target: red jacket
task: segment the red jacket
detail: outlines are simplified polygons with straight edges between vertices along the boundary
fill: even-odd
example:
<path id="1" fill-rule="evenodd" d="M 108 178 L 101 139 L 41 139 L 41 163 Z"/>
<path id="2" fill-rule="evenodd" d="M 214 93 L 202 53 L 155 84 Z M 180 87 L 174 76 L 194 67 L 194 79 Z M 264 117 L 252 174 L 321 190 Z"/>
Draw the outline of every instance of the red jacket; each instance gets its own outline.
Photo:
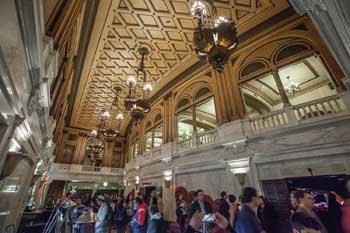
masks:
<path id="1" fill-rule="evenodd" d="M 139 207 L 136 214 L 137 215 L 136 218 L 138 225 L 144 225 L 146 219 L 147 213 L 147 205 L 144 203 L 142 203 Z"/>

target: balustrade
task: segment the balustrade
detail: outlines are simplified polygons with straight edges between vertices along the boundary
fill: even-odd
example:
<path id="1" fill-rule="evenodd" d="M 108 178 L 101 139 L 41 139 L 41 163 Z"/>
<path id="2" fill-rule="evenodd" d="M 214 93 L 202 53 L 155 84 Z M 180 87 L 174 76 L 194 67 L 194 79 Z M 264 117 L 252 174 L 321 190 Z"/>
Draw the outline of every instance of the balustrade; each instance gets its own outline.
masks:
<path id="1" fill-rule="evenodd" d="M 251 129 L 253 133 L 260 133 L 269 130 L 285 127 L 293 126 L 294 122 L 297 124 L 302 124 L 306 120 L 319 118 L 337 114 L 347 111 L 347 108 L 340 96 L 336 95 L 320 99 L 297 105 L 294 105 L 290 107 L 252 118 L 249 119 Z M 290 115 L 290 110 L 292 111 Z"/>

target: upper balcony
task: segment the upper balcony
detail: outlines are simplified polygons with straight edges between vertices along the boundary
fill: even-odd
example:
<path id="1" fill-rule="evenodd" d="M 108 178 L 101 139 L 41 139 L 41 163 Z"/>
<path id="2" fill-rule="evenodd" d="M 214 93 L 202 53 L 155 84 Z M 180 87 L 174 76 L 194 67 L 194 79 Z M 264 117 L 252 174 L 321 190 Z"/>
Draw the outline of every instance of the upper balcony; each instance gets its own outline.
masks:
<path id="1" fill-rule="evenodd" d="M 49 178 L 53 180 L 75 180 L 84 181 L 99 182 L 104 181 L 116 183 L 122 183 L 124 175 L 124 168 L 99 167 L 89 166 L 74 164 L 66 164 L 54 163 L 49 173 Z"/>
<path id="2" fill-rule="evenodd" d="M 305 127 L 324 122 L 334 121 L 350 114 L 349 107 L 350 98 L 348 93 L 344 93 L 338 95 L 332 96 L 302 104 L 289 106 L 277 111 L 251 118 L 240 120 L 223 125 L 215 129 L 200 134 L 194 135 L 188 139 L 162 145 L 152 150 L 137 157 L 126 164 L 126 171 L 137 169 L 141 166 L 159 161 L 166 162 L 177 156 L 184 156 L 189 153 L 206 148 L 229 144 L 236 141 L 249 139 L 270 133 L 283 130 L 287 130 L 298 127 Z"/>

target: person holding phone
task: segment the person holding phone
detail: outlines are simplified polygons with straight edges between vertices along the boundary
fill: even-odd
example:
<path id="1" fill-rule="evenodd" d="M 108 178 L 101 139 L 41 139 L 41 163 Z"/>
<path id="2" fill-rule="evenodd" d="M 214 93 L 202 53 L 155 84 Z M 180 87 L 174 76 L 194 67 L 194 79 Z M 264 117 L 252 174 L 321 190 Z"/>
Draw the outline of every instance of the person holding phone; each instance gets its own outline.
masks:
<path id="1" fill-rule="evenodd" d="M 228 225 L 228 222 L 224 216 L 217 212 L 212 214 L 204 214 L 199 211 L 196 211 L 192 216 L 189 224 L 185 232 L 186 233 L 194 233 L 200 231 L 202 224 L 206 222 L 206 223 L 210 223 L 208 222 L 215 224 L 221 228 L 224 229 L 226 229 Z"/>

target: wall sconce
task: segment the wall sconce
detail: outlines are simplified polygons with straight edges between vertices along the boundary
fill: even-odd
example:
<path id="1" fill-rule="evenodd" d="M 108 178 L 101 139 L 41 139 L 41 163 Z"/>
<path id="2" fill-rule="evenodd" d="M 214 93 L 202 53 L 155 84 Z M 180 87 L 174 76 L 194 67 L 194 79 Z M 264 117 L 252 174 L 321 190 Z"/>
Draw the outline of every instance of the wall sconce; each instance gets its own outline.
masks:
<path id="1" fill-rule="evenodd" d="M 235 175 L 242 187 L 245 183 L 246 174 L 249 172 L 250 168 L 250 158 L 243 158 L 245 159 L 240 159 L 227 161 L 227 163 L 232 174 L 233 173 Z"/>
<path id="2" fill-rule="evenodd" d="M 138 190 L 140 182 L 140 176 L 135 176 L 135 180 L 136 190 Z"/>
<path id="3" fill-rule="evenodd" d="M 163 171 L 163 175 L 166 188 L 169 188 L 171 184 L 172 178 L 172 170 L 166 170 L 168 171 Z"/>

